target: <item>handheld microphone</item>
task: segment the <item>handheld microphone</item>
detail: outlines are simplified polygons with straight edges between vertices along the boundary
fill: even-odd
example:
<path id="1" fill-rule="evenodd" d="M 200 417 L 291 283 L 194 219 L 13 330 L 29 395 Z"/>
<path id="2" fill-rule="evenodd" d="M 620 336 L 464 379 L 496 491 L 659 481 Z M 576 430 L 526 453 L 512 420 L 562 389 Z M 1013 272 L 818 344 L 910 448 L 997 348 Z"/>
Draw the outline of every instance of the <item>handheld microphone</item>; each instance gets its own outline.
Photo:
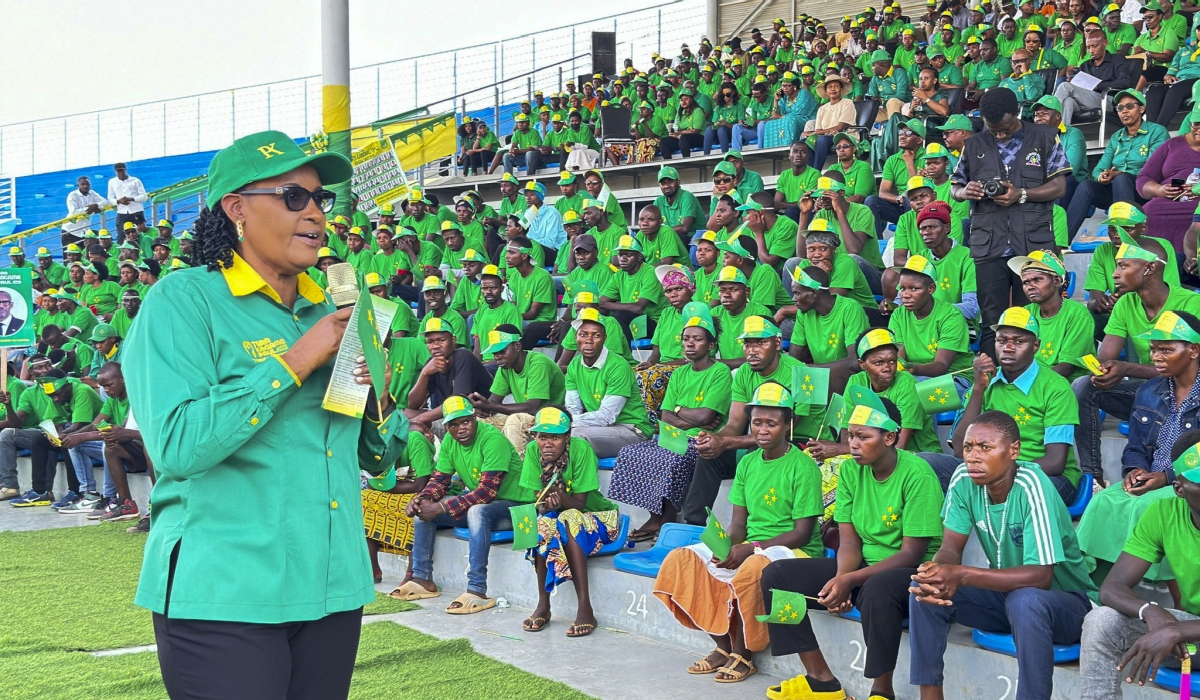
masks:
<path id="1" fill-rule="evenodd" d="M 338 309 L 353 306 L 357 301 L 359 294 L 359 286 L 357 274 L 354 267 L 349 263 L 336 263 L 330 265 L 326 271 L 328 283 L 328 291 L 332 301 Z"/>

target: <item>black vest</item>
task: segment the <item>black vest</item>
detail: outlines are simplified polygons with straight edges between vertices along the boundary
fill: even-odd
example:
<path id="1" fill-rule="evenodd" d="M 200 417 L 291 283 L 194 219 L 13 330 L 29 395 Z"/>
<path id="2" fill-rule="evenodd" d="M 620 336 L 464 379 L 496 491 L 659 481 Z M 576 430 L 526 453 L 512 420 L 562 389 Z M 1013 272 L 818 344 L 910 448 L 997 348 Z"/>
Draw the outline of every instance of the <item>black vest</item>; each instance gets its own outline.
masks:
<path id="1" fill-rule="evenodd" d="M 1055 250 L 1052 227 L 1054 202 L 1029 202 L 1003 207 L 988 199 L 972 202 L 970 238 L 971 255 L 978 263 L 999 259 L 1010 246 L 1014 255 L 1026 255 L 1033 250 L 1046 249 Z M 1010 169 L 1005 167 L 997 144 L 991 132 L 985 129 L 966 140 L 962 156 L 969 181 L 985 181 L 996 178 L 1010 182 L 1018 189 L 1032 189 L 1047 182 L 1047 160 L 1057 141 L 1058 131 L 1054 128 L 1023 121 L 1022 146 Z"/>

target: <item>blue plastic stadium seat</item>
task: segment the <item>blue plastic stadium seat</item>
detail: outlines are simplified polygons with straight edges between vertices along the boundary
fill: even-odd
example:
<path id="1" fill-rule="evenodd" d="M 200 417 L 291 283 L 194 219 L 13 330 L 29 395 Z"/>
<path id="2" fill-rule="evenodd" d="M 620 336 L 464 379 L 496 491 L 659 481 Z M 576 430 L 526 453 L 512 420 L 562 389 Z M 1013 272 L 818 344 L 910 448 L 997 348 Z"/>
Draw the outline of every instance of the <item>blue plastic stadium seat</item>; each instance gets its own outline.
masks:
<path id="1" fill-rule="evenodd" d="M 952 425 L 956 415 L 956 411 L 949 411 L 945 412 L 934 414 L 934 421 L 936 425 Z"/>
<path id="2" fill-rule="evenodd" d="M 613 563 L 616 570 L 648 577 L 655 578 L 668 553 L 672 550 L 698 543 L 704 528 L 700 526 L 675 523 L 665 523 L 660 530 L 658 538 L 653 547 L 643 552 L 624 552 L 616 555 Z"/>
<path id="3" fill-rule="evenodd" d="M 630 516 L 621 513 L 620 517 L 619 530 L 615 539 L 610 543 L 602 547 L 594 556 L 603 556 L 614 555 L 620 552 L 625 546 L 628 533 L 630 529 Z"/>
<path id="4" fill-rule="evenodd" d="M 514 534 L 512 530 L 499 530 L 492 532 L 490 540 L 491 544 L 512 543 Z M 469 528 L 463 527 L 454 527 L 454 533 L 455 537 L 465 541 L 469 540 Z"/>
<path id="5" fill-rule="evenodd" d="M 616 457 L 610 457 L 608 458 L 602 458 L 598 460 L 599 469 L 604 470 L 611 470 L 615 467 L 616 461 Z"/>
<path id="6" fill-rule="evenodd" d="M 1075 289 L 1077 276 L 1075 272 L 1071 271 L 1067 271 L 1067 288 L 1066 292 L 1068 297 L 1072 297 Z"/>
<path id="7" fill-rule="evenodd" d="M 652 348 L 652 343 L 651 339 L 647 338 L 645 339 L 640 339 L 631 341 L 631 349 L 636 350 L 648 350 Z"/>
<path id="8" fill-rule="evenodd" d="M 879 246 L 879 250 L 881 255 L 884 253 L 887 247 L 888 243 L 887 239 L 881 239 L 877 241 Z"/>
<path id="9" fill-rule="evenodd" d="M 1011 634 L 1003 634 L 983 631 L 976 629 L 972 633 L 973 641 L 984 649 L 1009 656 L 1016 657 L 1015 640 Z M 1080 656 L 1080 644 L 1071 645 L 1053 645 L 1053 655 L 1055 664 L 1069 663 L 1078 661 Z"/>
<path id="10" fill-rule="evenodd" d="M 1089 474 L 1083 474 L 1079 482 L 1077 489 L 1077 493 L 1073 503 L 1068 505 L 1068 511 L 1072 519 L 1077 519 L 1082 516 L 1093 495 L 1094 481 L 1093 475 Z"/>
<path id="11" fill-rule="evenodd" d="M 850 611 L 841 615 L 842 618 L 861 623 L 861 614 L 857 607 L 852 607 Z M 909 622 L 907 618 L 902 621 L 902 629 L 909 629 Z"/>
<path id="12" fill-rule="evenodd" d="M 1180 690 L 1181 680 L 1181 671 L 1176 669 L 1169 669 L 1160 667 L 1152 681 L 1158 686 L 1178 694 Z M 1200 697 L 1200 676 L 1193 672 L 1192 677 L 1192 697 Z"/>
<path id="13" fill-rule="evenodd" d="M 543 338 L 538 340 L 535 347 L 548 347 L 552 345 L 548 339 Z"/>
<path id="14" fill-rule="evenodd" d="M 1130 430 L 1128 421 L 1121 421 L 1118 426 L 1118 432 L 1122 435 L 1128 437 Z"/>
<path id="15" fill-rule="evenodd" d="M 787 352 L 790 348 L 790 340 L 783 340 L 781 344 L 781 349 L 785 352 Z"/>
<path id="16" fill-rule="evenodd" d="M 1076 241 L 1071 244 L 1070 249 L 1074 252 L 1093 252 L 1105 241 L 1090 241 L 1086 242 L 1082 241 Z"/>

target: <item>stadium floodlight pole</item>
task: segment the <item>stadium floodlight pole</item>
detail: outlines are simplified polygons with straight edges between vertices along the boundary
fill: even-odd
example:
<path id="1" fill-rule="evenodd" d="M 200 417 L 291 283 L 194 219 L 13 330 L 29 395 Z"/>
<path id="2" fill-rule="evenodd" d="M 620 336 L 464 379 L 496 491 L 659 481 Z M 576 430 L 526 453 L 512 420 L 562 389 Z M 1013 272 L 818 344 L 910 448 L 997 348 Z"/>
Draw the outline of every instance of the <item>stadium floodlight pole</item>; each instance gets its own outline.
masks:
<path id="1" fill-rule="evenodd" d="M 340 153 L 348 158 L 351 154 L 350 68 L 349 63 L 349 0 L 321 0 L 322 98 L 322 127 L 328 139 L 328 150 Z M 334 214 L 350 215 L 351 186 L 349 182 L 331 187 L 338 194 Z"/>

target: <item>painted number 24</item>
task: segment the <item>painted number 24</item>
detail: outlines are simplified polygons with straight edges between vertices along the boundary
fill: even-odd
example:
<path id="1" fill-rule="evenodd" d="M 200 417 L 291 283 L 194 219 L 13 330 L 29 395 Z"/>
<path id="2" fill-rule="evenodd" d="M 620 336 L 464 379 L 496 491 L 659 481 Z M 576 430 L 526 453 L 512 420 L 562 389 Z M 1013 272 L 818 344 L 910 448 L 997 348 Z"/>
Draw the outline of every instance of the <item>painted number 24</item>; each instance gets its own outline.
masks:
<path id="1" fill-rule="evenodd" d="M 627 610 L 627 614 L 632 617 L 638 617 L 639 613 L 643 619 L 647 616 L 646 599 L 645 594 L 641 594 L 640 599 L 634 591 L 628 589 L 627 593 L 630 598 L 630 604 Z"/>

